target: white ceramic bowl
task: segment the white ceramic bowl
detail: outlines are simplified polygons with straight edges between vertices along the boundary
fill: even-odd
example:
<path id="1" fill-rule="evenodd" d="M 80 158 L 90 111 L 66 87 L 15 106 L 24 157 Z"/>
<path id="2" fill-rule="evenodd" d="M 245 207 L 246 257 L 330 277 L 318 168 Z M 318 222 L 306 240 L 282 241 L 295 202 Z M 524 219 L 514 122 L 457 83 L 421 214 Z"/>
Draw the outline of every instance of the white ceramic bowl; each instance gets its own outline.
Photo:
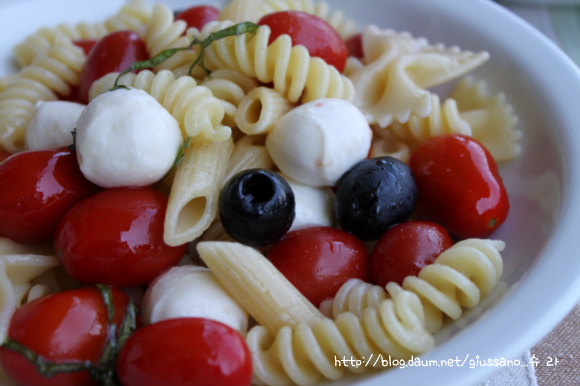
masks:
<path id="1" fill-rule="evenodd" d="M 468 364 L 470 359 L 516 359 L 549 332 L 580 298 L 580 255 L 578 248 L 580 219 L 580 71 L 558 48 L 532 27 L 495 3 L 487 0 L 460 1 L 450 0 L 375 1 L 371 0 L 331 0 L 332 9 L 341 8 L 362 27 L 370 22 L 385 28 L 410 31 L 414 36 L 424 36 L 432 43 L 442 42 L 447 45 L 458 45 L 464 49 L 474 51 L 487 50 L 491 56 L 490 61 L 472 74 L 477 78 L 486 80 L 492 92 L 504 92 L 519 118 L 519 125 L 523 132 L 523 154 L 515 161 L 501 165 L 501 172 L 509 192 L 512 206 L 508 220 L 492 237 L 506 240 L 507 247 L 504 253 L 505 269 L 500 287 L 495 296 L 437 335 L 438 346 L 421 358 L 425 360 L 469 359 L 462 365 L 456 364 L 452 367 L 419 367 L 389 370 L 356 380 L 361 385 L 426 385 L 465 386 L 491 375 L 498 367 L 473 367 Z M 41 25 L 53 25 L 59 22 L 98 21 L 117 10 L 123 0 L 82 1 L 66 0 L 0 0 L 0 76 L 13 70 L 9 55 L 11 47 Z M 212 0 L 165 0 L 174 9 L 183 8 L 195 3 L 210 3 Z M 350 384 L 356 381 L 349 379 L 336 384 Z M 221 5 L 225 1 L 212 1 Z"/>

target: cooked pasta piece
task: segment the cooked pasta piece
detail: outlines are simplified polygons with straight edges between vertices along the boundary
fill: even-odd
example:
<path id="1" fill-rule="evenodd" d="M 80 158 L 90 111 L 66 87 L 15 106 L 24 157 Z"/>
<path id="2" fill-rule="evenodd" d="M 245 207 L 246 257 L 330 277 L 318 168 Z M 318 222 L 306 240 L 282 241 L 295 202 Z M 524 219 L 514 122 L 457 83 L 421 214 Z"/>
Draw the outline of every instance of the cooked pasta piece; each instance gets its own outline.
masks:
<path id="1" fill-rule="evenodd" d="M 245 96 L 239 105 L 235 117 L 235 121 L 240 130 L 244 133 L 252 135 L 261 134 L 266 134 L 272 129 L 279 119 L 296 106 L 278 92 L 268 87 L 257 87 Z"/>
<path id="2" fill-rule="evenodd" d="M 431 112 L 427 117 L 423 118 L 413 115 L 404 124 L 397 121 L 388 126 L 388 130 L 392 133 L 399 139 L 408 143 L 415 145 L 435 136 L 445 134 L 461 134 L 471 136 L 472 132 L 470 124 L 462 118 L 461 114 L 457 106 L 457 102 L 452 98 L 446 99 L 442 106 L 438 94 L 431 94 Z"/>
<path id="3" fill-rule="evenodd" d="M 272 44 L 268 44 L 271 29 L 267 26 L 260 26 L 255 33 L 229 37 L 215 41 L 204 50 L 204 64 L 210 70 L 215 70 L 221 68 L 229 68 L 256 78 L 261 82 L 267 84 L 273 82 L 273 88 L 294 103 L 299 101 L 306 102 L 321 98 L 338 98 L 350 101 L 354 100 L 354 88 L 351 81 L 339 73 L 334 67 L 327 64 L 322 59 L 310 56 L 306 48 L 300 45 L 292 46 L 290 35 L 281 35 Z M 210 34 L 233 25 L 232 21 L 214 21 L 206 24 L 201 33 L 201 39 L 205 39 Z"/>
<path id="4" fill-rule="evenodd" d="M 187 30 L 187 25 L 185 21 L 181 20 L 175 20 L 173 11 L 162 3 L 155 3 L 151 17 L 147 22 L 140 30 L 140 34 L 145 42 L 148 53 L 152 57 L 165 50 L 173 48 L 181 48 L 189 46 L 194 37 L 199 37 L 199 31 L 194 28 Z M 190 75 L 195 76 L 197 80 L 202 78 L 206 75 L 202 68 L 196 67 L 194 72 L 190 74 L 189 71 L 192 64 L 200 53 L 200 47 L 195 45 L 192 49 L 180 51 L 175 53 L 169 58 L 154 68 L 154 72 L 158 72 L 162 70 L 170 70 L 177 76 Z"/>
<path id="5" fill-rule="evenodd" d="M 376 123 L 385 128 L 394 119 L 405 124 L 412 114 L 424 118 L 432 111 L 431 94 L 427 88 L 441 84 L 472 70 L 484 62 L 488 57 L 486 53 L 476 54 L 469 52 L 454 52 L 448 51 L 444 53 L 421 53 L 404 55 L 394 60 L 389 66 L 384 77 L 374 79 L 373 91 L 360 87 L 361 83 L 354 81 L 357 92 L 357 105 L 363 112 L 371 117 L 371 123 Z M 376 87 L 380 87 L 385 87 L 380 95 L 375 94 Z M 354 73 L 352 79 L 358 79 Z"/>
<path id="6" fill-rule="evenodd" d="M 461 80 L 452 92 L 450 96 L 456 100 L 462 119 L 470 124 L 472 131 L 472 136 L 483 144 L 490 152 L 496 161 L 501 162 L 512 160 L 522 153 L 521 143 L 522 133 L 517 126 L 518 119 L 513 111 L 513 107 L 508 103 L 504 94 L 500 93 L 494 96 L 490 95 L 485 82 L 481 81 L 476 82 L 473 77 L 468 76 Z"/>
<path id="7" fill-rule="evenodd" d="M 473 307 L 485 296 L 491 291 L 498 281 L 503 271 L 503 263 L 500 253 L 505 247 L 505 242 L 498 240 L 468 239 L 459 242 L 441 254 L 434 263 L 423 268 L 417 277 L 410 276 L 404 280 L 403 287 L 418 294 L 424 306 L 427 326 L 430 331 L 438 329 L 442 322 L 442 315 L 445 314 L 454 320 L 462 315 L 462 307 Z"/>
<path id="8" fill-rule="evenodd" d="M 231 0 L 220 12 L 217 20 L 224 21 L 228 20 L 237 23 L 247 21 L 256 22 L 267 13 L 264 0 Z"/>
<path id="9" fill-rule="evenodd" d="M 0 255 L 13 254 L 24 254 L 47 255 L 54 255 L 54 249 L 52 241 L 43 243 L 19 243 L 12 240 L 4 237 L 0 237 Z"/>
<path id="10" fill-rule="evenodd" d="M 434 337 L 424 329 L 424 317 L 418 296 L 409 291 L 401 290 L 390 298 L 382 301 L 377 308 L 365 308 L 362 319 L 350 312 L 341 313 L 335 320 L 324 318 L 312 326 L 303 323 L 294 328 L 290 327 L 283 327 L 273 334 L 261 325 L 253 327 L 248 333 L 246 340 L 252 356 L 255 379 L 266 385 L 313 385 L 322 380 L 337 380 L 343 377 L 347 370 L 356 373 L 361 373 L 373 368 L 374 361 L 368 366 L 338 366 L 336 361 L 345 358 L 367 362 L 369 358 L 377 358 L 379 354 L 398 359 L 407 359 L 414 355 L 419 355 L 431 349 L 434 345 Z"/>
<path id="11" fill-rule="evenodd" d="M 457 243 L 439 255 L 433 263 L 424 267 L 417 276 L 410 276 L 404 279 L 402 288 L 416 293 L 420 297 L 425 314 L 427 328 L 431 333 L 436 331 L 442 326 L 442 313 L 453 319 L 458 319 L 462 313 L 462 307 L 473 307 L 495 287 L 502 273 L 503 265 L 500 253 L 505 247 L 505 243 L 499 240 L 477 239 L 467 239 Z M 369 287 L 366 283 L 358 284 L 350 283 L 339 290 L 333 302 L 333 314 L 336 318 L 340 313 L 347 311 L 353 312 L 360 316 L 366 307 L 375 303 L 374 299 L 378 299 L 377 292 L 385 291 L 377 285 Z M 393 290 L 393 283 L 388 283 L 386 289 L 390 294 Z"/>
<path id="12" fill-rule="evenodd" d="M 185 151 L 184 157 L 177 168 L 169 197 L 164 226 L 164 242 L 171 246 L 181 245 L 194 240 L 210 227 L 217 214 L 219 196 L 229 159 L 233 150 L 233 142 L 231 138 L 224 141 L 207 144 L 191 144 Z"/>
<path id="13" fill-rule="evenodd" d="M 321 311 L 328 317 L 334 319 L 340 314 L 344 312 L 351 312 L 361 318 L 366 308 L 378 308 L 382 301 L 388 299 L 387 293 L 383 287 L 369 283 L 359 279 L 352 279 L 344 283 L 333 298 L 327 299 L 320 304 Z"/>
<path id="14" fill-rule="evenodd" d="M 27 254 L 4 254 L 0 256 L 0 344 L 4 343 L 12 315 L 16 309 L 27 295 L 32 286 L 30 283 L 32 279 L 51 269 L 60 265 L 59 259 L 55 256 L 50 256 Z"/>
<path id="15" fill-rule="evenodd" d="M 354 278 L 344 284 L 331 304 L 333 319 L 323 319 L 313 325 L 301 324 L 296 327 L 283 327 L 274 334 L 264 327 L 259 325 L 252 328 L 246 338 L 252 356 L 255 379 L 270 385 L 312 385 L 323 379 L 336 380 L 344 376 L 345 368 L 355 372 L 366 371 L 373 366 L 336 366 L 336 358 L 351 358 L 367 364 L 368 358 L 381 356 L 401 359 L 406 359 L 426 352 L 434 346 L 435 340 L 431 334 L 441 327 L 441 311 L 455 319 L 463 313 L 461 307 L 474 307 L 482 297 L 490 293 L 501 275 L 503 263 L 499 253 L 506 245 L 500 240 L 467 239 L 458 243 L 438 256 L 434 263 L 423 268 L 417 277 L 406 277 L 402 287 L 393 282 L 386 284 L 386 290 Z"/>
<path id="16" fill-rule="evenodd" d="M 136 30 L 144 23 L 148 20 L 151 14 L 151 8 L 146 0 L 132 0 L 125 5 L 113 16 L 107 19 L 103 22 L 91 23 L 82 22 L 73 26 L 65 24 L 52 28 L 45 27 L 40 29 L 34 34 L 27 37 L 25 41 L 14 47 L 14 55 L 16 60 L 20 66 L 27 66 L 38 56 L 44 55 L 55 42 L 59 38 L 65 37 L 74 40 L 93 40 L 101 38 L 109 33 L 119 30 Z"/>
<path id="17" fill-rule="evenodd" d="M 50 288 L 45 284 L 34 284 L 30 289 L 27 296 L 26 301 L 27 302 L 33 301 L 34 300 L 51 293 Z"/>
<path id="18" fill-rule="evenodd" d="M 149 19 L 152 15 L 152 6 L 145 0 L 131 0 L 119 10 L 120 11 L 113 16 L 105 20 L 103 24 L 106 26 L 108 33 L 120 30 L 129 30 L 138 31 Z"/>
<path id="19" fill-rule="evenodd" d="M 144 70 L 137 74 L 129 73 L 120 78 L 119 84 L 143 90 L 151 95 L 167 109 L 179 123 L 184 137 L 191 137 L 193 142 L 205 143 L 223 141 L 231 137 L 231 128 L 222 124 L 225 114 L 222 102 L 212 95 L 211 91 L 205 87 L 197 84 L 194 78 L 187 76 L 175 77 L 171 71 L 163 70 L 156 74 L 149 70 Z M 112 88 L 119 73 L 109 73 L 92 84 L 89 96 L 90 100 Z"/>
<path id="20" fill-rule="evenodd" d="M 163 3 L 155 3 L 151 17 L 142 29 L 141 36 L 145 42 L 148 53 L 151 57 L 168 48 L 183 35 L 187 28 L 187 23 L 182 20 L 174 20 L 173 12 Z"/>
<path id="21" fill-rule="evenodd" d="M 349 56 L 347 59 L 343 73 L 345 76 L 349 77 L 355 72 L 363 68 L 364 66 L 360 59 L 353 56 Z"/>
<path id="22" fill-rule="evenodd" d="M 484 63 L 489 57 L 487 52 L 475 53 L 461 50 L 457 47 L 446 48 L 442 45 L 429 45 L 425 39 L 416 39 L 406 33 L 398 33 L 391 30 L 381 30 L 374 26 L 366 27 L 362 35 L 364 59 L 364 66 L 350 73 L 349 77 L 353 82 L 356 92 L 355 104 L 363 111 L 370 123 L 376 123 L 382 127 L 387 127 L 394 119 L 405 124 L 412 114 L 422 118 L 428 116 L 432 110 L 431 101 L 431 94 L 427 89 L 463 75 Z"/>
<path id="23" fill-rule="evenodd" d="M 220 99 L 224 107 L 225 116 L 224 119 L 224 124 L 231 127 L 236 127 L 235 117 L 237 109 L 244 98 L 250 91 L 257 87 L 259 83 L 253 78 L 230 69 L 220 69 L 211 73 L 211 76 L 204 79 L 201 84 L 209 89 L 216 98 Z"/>
<path id="24" fill-rule="evenodd" d="M 207 241 L 198 243 L 197 250 L 201 258 L 227 290 L 248 313 L 261 325 L 273 333 L 286 326 L 294 327 L 302 323 L 310 326 L 325 318 L 316 307 L 298 291 L 272 263 L 256 249 L 234 242 Z"/>
<path id="25" fill-rule="evenodd" d="M 270 169 L 275 165 L 268 151 L 265 146 L 265 135 L 245 135 L 235 143 L 234 149 L 230 159 L 224 180 L 224 184 L 236 174 L 242 171 L 255 168 Z"/>
<path id="26" fill-rule="evenodd" d="M 0 145 L 9 152 L 15 152 L 24 148 L 25 142 L 25 136 L 28 125 L 35 113 L 35 104 L 40 100 L 56 100 L 60 96 L 65 97 L 70 95 L 73 86 L 78 85 L 81 70 L 86 60 L 84 52 L 78 47 L 74 46 L 70 40 L 62 38 L 56 41 L 44 55 L 36 58 L 30 65 L 25 67 L 10 81 L 5 89 L 0 94 Z"/>
<path id="27" fill-rule="evenodd" d="M 18 79 L 17 74 L 11 74 L 4 77 L 0 77 L 0 93 L 4 91 L 5 89 L 9 87 L 9 85 L 13 83 Z"/>
<path id="28" fill-rule="evenodd" d="M 237 71 L 229 69 L 219 69 L 212 72 L 210 76 L 204 78 L 203 83 L 205 85 L 210 84 L 214 81 L 226 80 L 238 86 L 245 95 L 255 88 L 259 86 L 259 82 L 254 78 Z M 206 87 L 215 89 L 219 93 L 223 93 L 223 99 L 225 99 L 238 104 L 241 100 L 237 94 L 234 99 L 233 94 L 230 98 L 226 95 L 230 94 L 229 89 L 229 85 L 224 84 L 223 91 L 220 86 L 214 88 L 209 86 Z M 220 84 L 220 81 L 215 83 Z"/>

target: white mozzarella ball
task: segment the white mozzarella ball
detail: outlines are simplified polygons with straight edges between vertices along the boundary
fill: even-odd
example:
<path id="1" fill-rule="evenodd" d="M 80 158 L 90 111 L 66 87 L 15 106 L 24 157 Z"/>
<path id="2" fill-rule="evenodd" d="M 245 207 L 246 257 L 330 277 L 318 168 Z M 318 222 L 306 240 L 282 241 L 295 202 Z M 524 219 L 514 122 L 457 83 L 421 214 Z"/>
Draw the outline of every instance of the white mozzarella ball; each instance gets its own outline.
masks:
<path id="1" fill-rule="evenodd" d="M 76 146 L 80 169 L 88 180 L 102 187 L 139 186 L 151 185 L 162 178 L 172 167 L 178 150 L 182 142 L 182 134 L 177 120 L 154 98 L 146 92 L 136 89 L 117 89 L 118 90 L 103 93 L 90 102 L 81 115 L 77 123 L 76 138 Z"/>
<path id="2" fill-rule="evenodd" d="M 65 101 L 38 101 L 35 107 L 36 112 L 29 124 L 25 138 L 27 148 L 31 150 L 42 150 L 71 145 L 73 144 L 73 138 L 72 133 L 76 127 L 76 123 L 86 105 Z"/>
<path id="3" fill-rule="evenodd" d="M 329 187 L 315 187 L 299 183 L 284 175 L 281 175 L 291 187 L 295 197 L 295 218 L 289 231 L 307 227 L 321 226 L 332 227 L 335 225 L 335 219 L 333 205 L 334 195 Z"/>
<path id="4" fill-rule="evenodd" d="M 242 333 L 247 332 L 249 317 L 248 313 L 243 309 L 239 305 L 224 288 L 209 269 L 203 267 L 188 265 L 190 266 L 176 266 L 163 273 L 152 282 L 144 296 L 142 307 L 144 324 L 149 324 L 169 319 L 184 317 L 200 317 L 219 321 Z"/>
<path id="5" fill-rule="evenodd" d="M 364 116 L 359 109 L 349 102 L 339 99 L 328 98 L 312 101 L 297 107 L 283 116 L 268 135 L 266 141 L 266 146 L 272 158 L 282 173 L 303 184 L 313 186 L 333 186 L 344 173 L 357 163 L 366 158 L 371 144 L 371 130 Z"/>

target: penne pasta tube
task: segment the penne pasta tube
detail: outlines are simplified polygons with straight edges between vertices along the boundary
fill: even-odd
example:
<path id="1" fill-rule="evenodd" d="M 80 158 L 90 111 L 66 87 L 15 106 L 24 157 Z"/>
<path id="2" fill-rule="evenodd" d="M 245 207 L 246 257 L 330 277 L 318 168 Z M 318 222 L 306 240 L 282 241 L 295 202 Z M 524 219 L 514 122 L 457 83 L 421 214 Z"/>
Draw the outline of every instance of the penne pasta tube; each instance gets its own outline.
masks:
<path id="1" fill-rule="evenodd" d="M 274 334 L 281 328 L 286 326 L 295 327 L 301 323 L 312 325 L 326 317 L 302 295 L 268 259 L 255 249 L 235 242 L 206 241 L 198 243 L 197 250 L 201 258 L 211 270 L 226 289 L 255 320 Z"/>
<path id="2" fill-rule="evenodd" d="M 164 237 L 165 243 L 171 246 L 175 246 L 190 242 L 201 235 L 212 223 L 217 214 L 219 194 L 233 148 L 233 140 L 230 138 L 224 141 L 207 144 L 193 143 L 187 148 L 183 159 L 177 167 L 169 198 L 164 227 Z"/>
<path id="3" fill-rule="evenodd" d="M 292 109 L 296 105 L 288 100 L 280 93 L 268 87 L 257 87 L 248 93 L 242 100 L 236 112 L 235 119 L 237 125 L 241 131 L 247 134 L 264 134 L 270 131 L 282 116 Z"/>

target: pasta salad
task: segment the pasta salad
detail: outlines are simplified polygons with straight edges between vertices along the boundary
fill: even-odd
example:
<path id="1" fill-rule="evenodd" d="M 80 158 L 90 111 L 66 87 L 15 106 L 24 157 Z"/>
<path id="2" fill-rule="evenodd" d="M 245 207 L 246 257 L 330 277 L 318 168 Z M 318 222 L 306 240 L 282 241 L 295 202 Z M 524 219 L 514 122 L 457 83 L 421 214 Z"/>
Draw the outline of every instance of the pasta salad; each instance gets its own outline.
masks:
<path id="1" fill-rule="evenodd" d="M 24 385 L 280 385 L 313 385 L 366 372 L 385 370 L 384 366 L 340 366 L 343 357 L 358 361 L 380 355 L 402 361 L 419 356 L 435 347 L 435 334 L 491 293 L 501 279 L 505 242 L 492 236 L 509 215 L 509 198 L 497 166 L 521 154 L 521 136 L 514 111 L 502 93 L 494 94 L 470 73 L 490 59 L 487 52 L 473 52 L 374 25 L 361 27 L 327 2 L 308 0 L 231 0 L 222 9 L 209 4 L 178 10 L 144 0 L 131 0 L 105 21 L 43 27 L 13 48 L 19 71 L 0 79 L 0 370 L 0 379 Z M 433 88 L 443 84 L 454 85 L 449 95 L 439 95 Z"/>

